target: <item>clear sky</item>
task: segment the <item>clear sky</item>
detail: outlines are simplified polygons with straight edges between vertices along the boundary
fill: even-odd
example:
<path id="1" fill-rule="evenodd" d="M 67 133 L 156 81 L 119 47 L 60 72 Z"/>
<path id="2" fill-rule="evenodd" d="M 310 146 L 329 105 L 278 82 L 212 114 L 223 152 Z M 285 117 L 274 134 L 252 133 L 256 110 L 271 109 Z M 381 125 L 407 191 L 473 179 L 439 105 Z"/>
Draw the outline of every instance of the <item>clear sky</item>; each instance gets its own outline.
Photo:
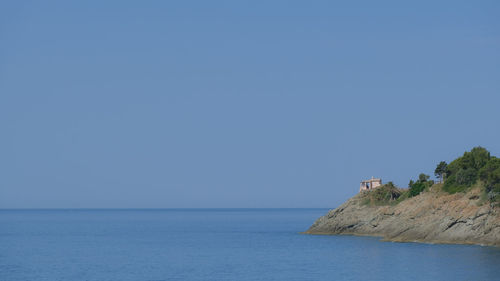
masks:
<path id="1" fill-rule="evenodd" d="M 483 146 L 500 156 L 500 1 L 308 1 L 1 1 L 0 12 L 0 208 L 56 208 L 133 207 L 156 208 L 193 207 L 335 207 L 357 192 L 360 180 L 374 176 L 404 186 L 421 172 L 432 174 L 437 163 L 442 160 L 450 161 L 475 145 Z"/>

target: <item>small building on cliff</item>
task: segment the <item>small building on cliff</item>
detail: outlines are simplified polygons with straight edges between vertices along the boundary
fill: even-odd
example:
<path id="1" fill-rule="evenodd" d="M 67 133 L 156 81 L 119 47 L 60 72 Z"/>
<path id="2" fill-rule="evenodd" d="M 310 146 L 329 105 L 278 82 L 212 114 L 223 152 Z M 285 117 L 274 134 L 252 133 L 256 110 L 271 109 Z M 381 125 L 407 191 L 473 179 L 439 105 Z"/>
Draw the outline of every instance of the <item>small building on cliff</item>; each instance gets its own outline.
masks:
<path id="1" fill-rule="evenodd" d="M 378 187 L 382 185 L 382 181 L 380 178 L 376 178 L 372 177 L 371 179 L 361 181 L 360 186 L 360 192 L 366 190 L 370 190 L 374 188 Z"/>

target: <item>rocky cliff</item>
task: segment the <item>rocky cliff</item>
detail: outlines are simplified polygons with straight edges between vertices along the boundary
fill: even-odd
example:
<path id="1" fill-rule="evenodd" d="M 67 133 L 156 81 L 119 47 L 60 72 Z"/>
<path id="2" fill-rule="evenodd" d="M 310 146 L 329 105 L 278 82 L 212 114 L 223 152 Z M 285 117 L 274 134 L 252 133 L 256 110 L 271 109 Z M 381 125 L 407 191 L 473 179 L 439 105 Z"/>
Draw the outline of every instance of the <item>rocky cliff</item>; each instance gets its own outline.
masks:
<path id="1" fill-rule="evenodd" d="M 371 204 L 367 201 L 371 191 L 362 192 L 353 197 L 336 209 L 330 211 L 325 215 L 319 218 L 305 233 L 310 234 L 343 234 L 380 236 L 385 240 L 403 242 L 452 243 L 469 244 L 476 244 L 500 246 L 500 209 L 486 201 L 481 199 L 481 192 L 479 188 L 473 189 L 465 193 L 447 194 L 434 186 L 427 191 L 401 202 L 379 206 Z"/>

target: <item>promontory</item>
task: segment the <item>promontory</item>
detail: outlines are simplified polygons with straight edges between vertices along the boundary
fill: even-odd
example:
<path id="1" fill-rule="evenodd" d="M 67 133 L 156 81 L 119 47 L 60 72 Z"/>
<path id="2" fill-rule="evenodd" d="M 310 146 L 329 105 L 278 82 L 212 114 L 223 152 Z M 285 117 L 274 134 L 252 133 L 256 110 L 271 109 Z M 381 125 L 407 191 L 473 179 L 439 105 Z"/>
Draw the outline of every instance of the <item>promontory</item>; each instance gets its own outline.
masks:
<path id="1" fill-rule="evenodd" d="M 500 158 L 494 157 L 485 149 L 481 147 L 476 147 L 449 163 L 442 161 L 436 167 L 435 174 L 438 178 L 437 182 L 430 180 L 428 175 L 420 174 L 417 181 L 410 181 L 408 188 L 398 188 L 391 182 L 378 186 L 362 186 L 359 193 L 337 208 L 320 217 L 305 233 L 310 234 L 326 234 L 331 235 L 338 234 L 379 236 L 388 241 L 409 242 L 474 244 L 500 246 Z"/>

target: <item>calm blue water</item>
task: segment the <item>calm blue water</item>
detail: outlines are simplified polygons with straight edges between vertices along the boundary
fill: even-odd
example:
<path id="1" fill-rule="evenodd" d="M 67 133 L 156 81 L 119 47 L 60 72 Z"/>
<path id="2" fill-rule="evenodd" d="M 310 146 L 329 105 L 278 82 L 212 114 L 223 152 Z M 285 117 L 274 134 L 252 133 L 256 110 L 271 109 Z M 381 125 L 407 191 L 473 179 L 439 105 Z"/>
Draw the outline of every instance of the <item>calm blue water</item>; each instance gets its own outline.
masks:
<path id="1" fill-rule="evenodd" d="M 490 247 L 455 245 L 430 245 L 426 244 L 381 242 L 376 238 L 341 236 L 322 236 L 300 235 L 316 218 L 325 213 L 327 209 L 242 209 L 200 210 L 175 210 L 0 210 L 0 280 L 51 280 L 121 280 L 338 280 L 500 280 L 500 249 Z"/>

